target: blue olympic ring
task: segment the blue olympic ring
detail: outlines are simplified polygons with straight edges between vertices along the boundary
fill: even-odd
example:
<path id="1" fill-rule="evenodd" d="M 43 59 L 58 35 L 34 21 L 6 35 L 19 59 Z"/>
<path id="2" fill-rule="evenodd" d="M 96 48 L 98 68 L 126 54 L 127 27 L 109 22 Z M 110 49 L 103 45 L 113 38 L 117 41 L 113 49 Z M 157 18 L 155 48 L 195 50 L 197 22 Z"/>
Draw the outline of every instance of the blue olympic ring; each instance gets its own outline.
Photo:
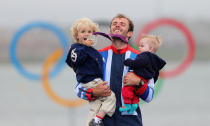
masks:
<path id="1" fill-rule="evenodd" d="M 10 60 L 11 60 L 13 65 L 15 66 L 19 73 L 26 77 L 27 78 L 34 80 L 41 80 L 41 75 L 37 74 L 31 73 L 25 70 L 18 60 L 17 58 L 16 51 L 16 47 L 19 40 L 22 35 L 26 32 L 34 28 L 41 28 L 49 30 L 53 32 L 59 39 L 64 52 L 62 53 L 64 54 L 63 56 L 58 62 L 56 66 L 50 73 L 50 77 L 53 77 L 58 74 L 63 66 L 64 66 L 67 52 L 68 48 L 68 39 L 65 35 L 62 30 L 55 26 L 49 23 L 40 21 L 36 21 L 38 22 L 33 22 L 25 25 L 16 32 L 11 42 L 10 49 Z"/>

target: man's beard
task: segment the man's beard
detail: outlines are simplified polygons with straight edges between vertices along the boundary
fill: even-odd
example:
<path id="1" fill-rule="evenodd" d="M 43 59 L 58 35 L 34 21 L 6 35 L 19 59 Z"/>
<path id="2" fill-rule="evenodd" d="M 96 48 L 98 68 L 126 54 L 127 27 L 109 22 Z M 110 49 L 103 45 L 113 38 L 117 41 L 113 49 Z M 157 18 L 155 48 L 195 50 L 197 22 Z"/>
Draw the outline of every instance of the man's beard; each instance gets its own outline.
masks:
<path id="1" fill-rule="evenodd" d="M 126 38 L 128 33 L 129 32 L 122 32 L 124 33 L 120 34 Z"/>

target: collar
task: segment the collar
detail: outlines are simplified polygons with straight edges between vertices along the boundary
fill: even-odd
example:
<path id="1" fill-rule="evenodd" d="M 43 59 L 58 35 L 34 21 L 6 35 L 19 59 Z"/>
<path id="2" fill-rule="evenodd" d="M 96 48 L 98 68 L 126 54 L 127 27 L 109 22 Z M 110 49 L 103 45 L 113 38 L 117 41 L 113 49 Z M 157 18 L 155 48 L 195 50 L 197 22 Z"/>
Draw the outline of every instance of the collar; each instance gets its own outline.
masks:
<path id="1" fill-rule="evenodd" d="M 122 49 L 117 49 L 112 45 L 111 44 L 111 48 L 115 54 L 122 54 L 129 50 L 130 47 L 131 49 L 130 45 L 127 44 L 127 47 L 126 47 Z"/>

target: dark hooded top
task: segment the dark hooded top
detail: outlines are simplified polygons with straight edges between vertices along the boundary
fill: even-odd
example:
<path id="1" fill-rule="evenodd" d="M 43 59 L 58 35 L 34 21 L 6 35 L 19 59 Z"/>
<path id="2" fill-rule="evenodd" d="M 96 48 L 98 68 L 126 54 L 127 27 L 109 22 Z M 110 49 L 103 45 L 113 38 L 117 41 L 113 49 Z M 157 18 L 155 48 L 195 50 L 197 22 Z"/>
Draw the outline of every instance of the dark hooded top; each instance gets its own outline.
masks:
<path id="1" fill-rule="evenodd" d="M 166 62 L 158 56 L 157 55 L 150 52 L 144 52 L 142 53 L 137 55 L 136 59 L 135 60 L 131 59 L 126 59 L 124 62 L 125 65 L 130 67 L 130 70 L 133 70 L 135 74 L 137 74 L 139 76 L 144 78 L 145 79 L 149 79 L 154 78 L 154 82 L 158 81 L 157 80 L 159 75 L 159 71 L 165 66 Z"/>
<path id="2" fill-rule="evenodd" d="M 76 77 L 78 82 L 87 83 L 97 78 L 103 78 L 103 62 L 101 54 L 95 49 L 93 47 L 89 47 L 85 45 L 77 43 L 73 44 L 72 44 L 67 56 L 66 63 L 73 69 L 76 74 Z"/>

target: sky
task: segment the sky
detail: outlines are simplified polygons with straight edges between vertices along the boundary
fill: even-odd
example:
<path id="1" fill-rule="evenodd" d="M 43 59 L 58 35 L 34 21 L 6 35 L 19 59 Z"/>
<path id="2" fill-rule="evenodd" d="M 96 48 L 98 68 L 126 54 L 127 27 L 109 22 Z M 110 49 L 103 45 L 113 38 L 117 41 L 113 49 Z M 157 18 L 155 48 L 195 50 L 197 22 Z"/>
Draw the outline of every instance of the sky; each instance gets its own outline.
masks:
<path id="1" fill-rule="evenodd" d="M 210 6 L 210 0 L 102 0 L 42 0 L 0 0 L 0 16 L 1 14 L 0 22 L 0 26 L 17 26 L 22 25 L 29 21 L 40 20 L 48 21 L 62 23 L 69 23 L 73 22 L 78 18 L 84 17 L 88 17 L 92 19 L 105 19 L 109 20 L 118 13 L 122 13 L 126 15 L 132 19 L 138 20 L 145 19 L 152 19 L 160 17 L 167 17 L 184 18 L 192 20 L 201 19 L 210 20 L 210 9 L 209 4 Z"/>

